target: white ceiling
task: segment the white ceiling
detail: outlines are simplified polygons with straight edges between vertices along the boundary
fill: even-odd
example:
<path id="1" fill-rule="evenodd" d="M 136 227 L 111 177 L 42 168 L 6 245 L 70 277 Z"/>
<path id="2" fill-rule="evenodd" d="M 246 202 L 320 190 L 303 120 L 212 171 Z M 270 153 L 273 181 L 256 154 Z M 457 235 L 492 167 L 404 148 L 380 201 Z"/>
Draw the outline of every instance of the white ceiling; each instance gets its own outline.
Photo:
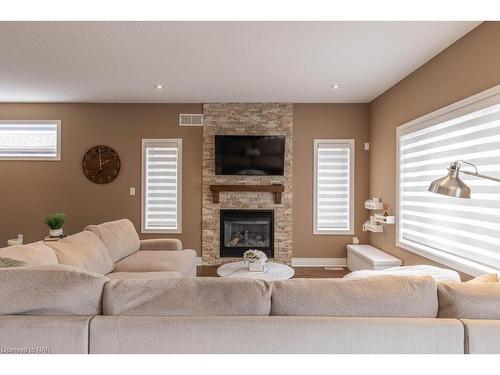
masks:
<path id="1" fill-rule="evenodd" d="M 369 102 L 465 34 L 477 26 L 480 22 L 0 22 L 0 102 L 263 102 Z M 160 91 L 154 88 L 155 83 L 166 87 Z M 342 85 L 338 90 L 330 87 L 335 83 Z"/>

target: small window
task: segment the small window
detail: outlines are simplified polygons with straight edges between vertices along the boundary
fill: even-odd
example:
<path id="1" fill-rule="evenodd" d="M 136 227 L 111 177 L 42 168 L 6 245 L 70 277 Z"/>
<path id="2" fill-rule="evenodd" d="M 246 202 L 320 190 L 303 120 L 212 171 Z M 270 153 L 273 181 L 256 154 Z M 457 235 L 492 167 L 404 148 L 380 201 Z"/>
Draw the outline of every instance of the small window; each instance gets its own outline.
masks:
<path id="1" fill-rule="evenodd" d="M 57 161 L 61 160 L 61 121 L 44 120 L 27 121 L 12 120 L 14 121 L 0 121 L 0 160 L 46 160 Z"/>
<path id="2" fill-rule="evenodd" d="M 181 233 L 181 217 L 182 143 L 182 139 L 143 139 L 142 146 L 142 233 Z"/>
<path id="3" fill-rule="evenodd" d="M 354 180 L 353 176 L 354 162 L 354 140 L 350 139 L 323 139 L 314 141 L 314 213 L 313 234 L 354 234 L 354 217 L 353 213 L 354 201 Z"/>

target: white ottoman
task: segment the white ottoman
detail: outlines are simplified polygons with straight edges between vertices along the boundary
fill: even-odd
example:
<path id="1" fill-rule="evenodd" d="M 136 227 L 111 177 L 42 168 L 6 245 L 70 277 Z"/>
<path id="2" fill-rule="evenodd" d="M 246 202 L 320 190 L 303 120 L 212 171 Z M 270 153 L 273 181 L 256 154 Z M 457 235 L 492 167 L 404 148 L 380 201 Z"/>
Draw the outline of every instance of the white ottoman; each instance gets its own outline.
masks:
<path id="1" fill-rule="evenodd" d="M 362 270 L 350 273 L 343 278 L 366 278 L 385 275 L 406 276 L 430 276 L 434 278 L 436 282 L 462 282 L 457 271 L 426 265 L 419 265 L 415 266 L 394 267 L 382 270 Z"/>
<path id="2" fill-rule="evenodd" d="M 393 267 L 401 266 L 403 262 L 399 259 L 376 248 L 370 245 L 347 245 L 347 266 L 351 271 L 366 270 L 380 270 Z"/>

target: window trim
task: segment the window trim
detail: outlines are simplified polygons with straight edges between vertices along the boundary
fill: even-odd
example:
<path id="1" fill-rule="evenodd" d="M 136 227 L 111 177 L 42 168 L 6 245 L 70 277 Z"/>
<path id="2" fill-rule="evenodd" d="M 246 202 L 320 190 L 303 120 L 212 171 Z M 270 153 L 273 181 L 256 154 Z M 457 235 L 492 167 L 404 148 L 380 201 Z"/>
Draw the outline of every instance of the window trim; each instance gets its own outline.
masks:
<path id="1" fill-rule="evenodd" d="M 401 198 L 400 193 L 400 137 L 411 132 L 426 128 L 451 119 L 459 117 L 496 104 L 500 104 L 500 85 L 489 89 L 432 112 L 401 125 L 396 128 L 396 227 L 396 238 L 395 245 L 418 255 L 437 262 L 473 276 L 477 276 L 486 273 L 495 273 L 499 270 L 435 249 L 432 249 L 424 245 L 416 245 L 401 238 L 400 202 Z"/>
<path id="2" fill-rule="evenodd" d="M 57 124 L 57 134 L 56 157 L 0 157 L 1 161 L 62 161 L 61 149 L 62 151 L 61 142 L 61 133 L 62 131 L 61 120 L 0 120 L 0 124 Z"/>
<path id="3" fill-rule="evenodd" d="M 141 233 L 148 234 L 146 233 L 157 234 L 182 234 L 182 138 L 143 138 L 141 144 L 142 144 L 141 149 Z M 177 193 L 177 229 L 173 230 L 166 229 L 162 230 L 153 230 L 145 228 L 145 200 L 146 196 L 145 183 L 145 177 L 146 164 L 145 150 L 147 146 L 157 143 L 168 143 L 177 143 L 178 153 Z"/>
<path id="4" fill-rule="evenodd" d="M 355 219 L 354 221 L 355 211 L 355 139 L 314 139 L 313 142 L 313 235 L 354 235 L 355 231 L 354 227 Z M 327 143 L 338 144 L 340 143 L 349 145 L 351 151 L 349 161 L 349 199 L 349 229 L 345 230 L 333 230 L 323 231 L 317 229 L 317 173 L 318 169 L 317 162 L 317 151 L 320 143 Z"/>

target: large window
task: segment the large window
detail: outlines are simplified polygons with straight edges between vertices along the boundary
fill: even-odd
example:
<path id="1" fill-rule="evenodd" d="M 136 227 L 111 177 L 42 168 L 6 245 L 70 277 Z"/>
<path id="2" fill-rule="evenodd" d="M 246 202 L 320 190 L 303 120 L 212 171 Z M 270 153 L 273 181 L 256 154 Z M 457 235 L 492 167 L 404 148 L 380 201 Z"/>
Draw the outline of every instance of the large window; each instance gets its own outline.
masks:
<path id="1" fill-rule="evenodd" d="M 143 179 L 142 188 L 142 233 L 181 233 L 181 194 L 182 188 L 181 184 L 182 178 L 182 139 L 144 139 L 142 142 L 142 161 L 143 165 L 142 170 Z"/>
<path id="2" fill-rule="evenodd" d="M 32 120 L 22 121 L 15 120 L 11 121 L 0 121 L 0 160 L 61 160 L 60 145 L 60 137 L 61 125 L 60 121 Z"/>
<path id="3" fill-rule="evenodd" d="M 460 178 L 471 188 L 471 199 L 460 199 L 427 192 L 430 182 L 447 174 L 447 169 L 452 161 L 461 159 L 474 163 L 480 173 L 500 177 L 500 89 L 492 89 L 398 128 L 398 237 L 398 245 L 422 255 L 471 274 L 500 270 L 500 183 L 461 174 Z"/>
<path id="4" fill-rule="evenodd" d="M 354 202 L 354 140 L 346 139 L 323 139 L 314 141 L 314 209 L 313 234 L 354 234 L 354 216 L 353 212 Z"/>

